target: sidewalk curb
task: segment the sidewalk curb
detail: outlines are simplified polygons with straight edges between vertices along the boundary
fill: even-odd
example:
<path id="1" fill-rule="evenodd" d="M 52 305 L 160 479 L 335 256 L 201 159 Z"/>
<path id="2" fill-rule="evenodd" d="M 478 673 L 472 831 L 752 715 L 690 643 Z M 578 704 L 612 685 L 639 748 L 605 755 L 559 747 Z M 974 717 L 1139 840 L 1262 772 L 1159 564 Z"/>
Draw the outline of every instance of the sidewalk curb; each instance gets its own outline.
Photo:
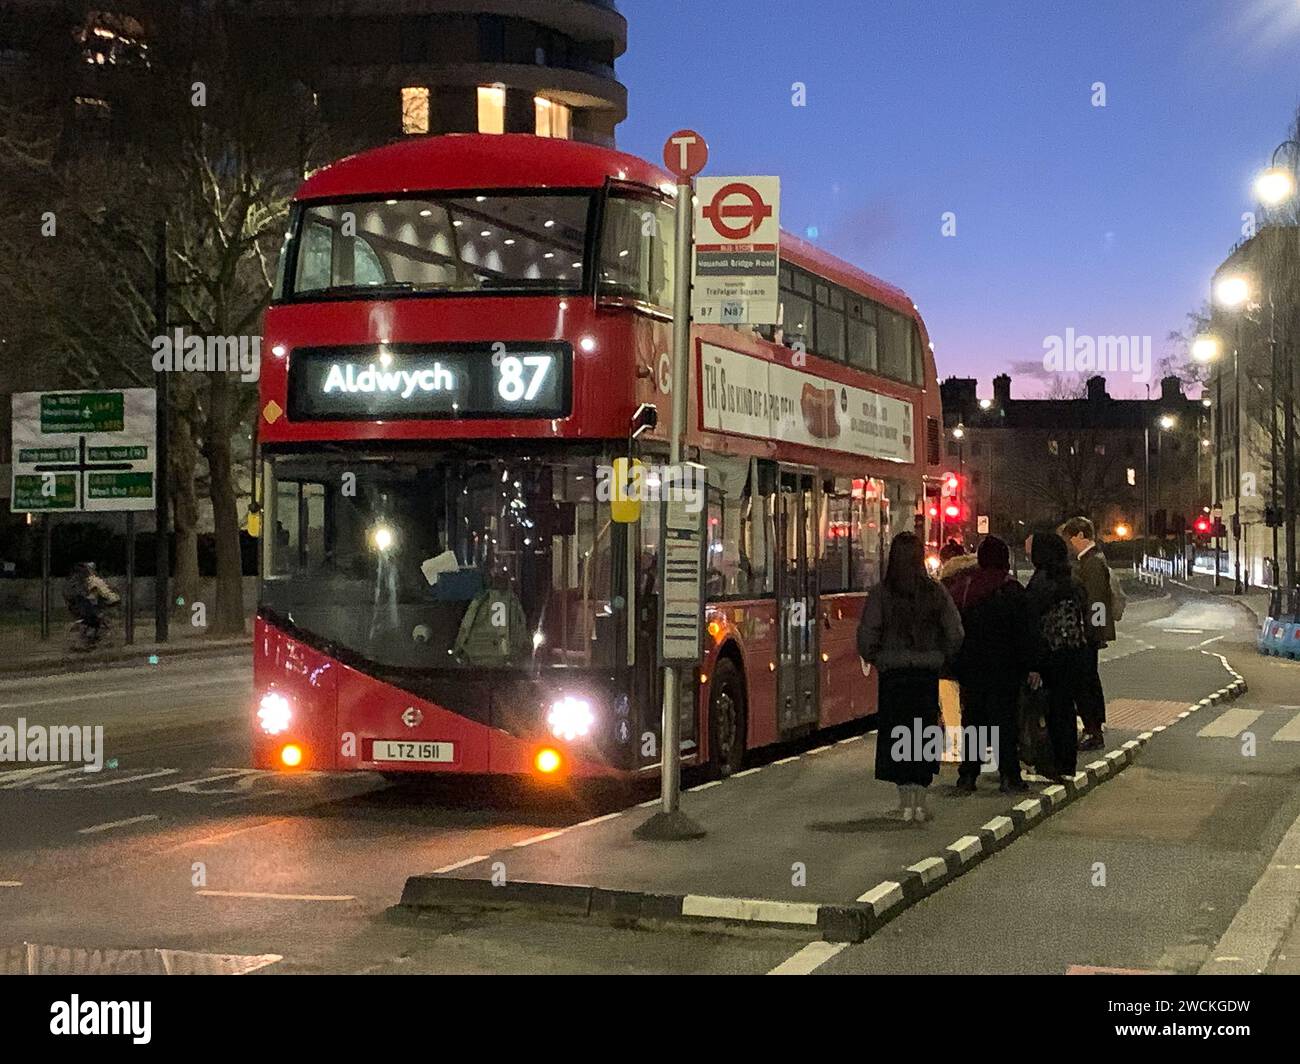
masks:
<path id="1" fill-rule="evenodd" d="M 857 944 L 873 935 L 904 911 L 934 893 L 1135 762 L 1143 747 L 1172 724 L 1157 726 L 1086 764 L 1073 776 L 1019 802 L 934 855 L 918 861 L 862 893 L 853 904 L 826 904 L 690 894 L 663 894 L 609 889 L 588 885 L 522 881 L 508 881 L 496 886 L 491 880 L 461 878 L 435 873 L 409 876 L 395 911 L 417 917 L 422 910 L 487 910 L 520 909 L 571 916 L 663 921 L 702 930 L 702 925 L 818 930 L 821 940 Z M 1231 682 L 1180 713 L 1174 724 L 1200 709 L 1235 699 L 1246 691 L 1246 683 L 1221 654 L 1200 651 L 1219 660 L 1232 677 Z"/>
<path id="2" fill-rule="evenodd" d="M 161 658 L 214 656 L 242 649 L 251 650 L 252 636 L 244 636 L 212 641 L 188 640 L 184 642 L 116 647 L 102 655 L 91 652 L 87 654 L 75 654 L 70 651 L 62 657 L 52 654 L 47 658 L 35 661 L 0 662 L 0 678 L 13 679 L 36 678 L 97 670 L 102 667 L 129 664 L 150 664 L 148 658 L 155 655 Z"/>

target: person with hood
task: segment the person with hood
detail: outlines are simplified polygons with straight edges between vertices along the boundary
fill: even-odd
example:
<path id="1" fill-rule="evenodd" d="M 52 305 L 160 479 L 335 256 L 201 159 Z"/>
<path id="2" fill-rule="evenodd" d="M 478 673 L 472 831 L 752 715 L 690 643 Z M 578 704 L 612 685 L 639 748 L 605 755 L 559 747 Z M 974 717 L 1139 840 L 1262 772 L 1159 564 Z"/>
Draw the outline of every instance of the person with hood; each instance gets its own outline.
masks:
<path id="1" fill-rule="evenodd" d="M 1085 614 L 1086 597 L 1082 586 L 1073 577 L 1065 541 L 1051 530 L 1032 533 L 1025 545 L 1035 569 L 1026 591 L 1036 644 L 1033 667 L 1028 678 L 1031 687 L 1045 687 L 1047 695 L 1047 731 L 1053 753 L 1052 771 L 1043 773 L 1055 782 L 1076 772 L 1078 745 L 1076 718 L 1079 704 L 1087 697 L 1090 660 Z"/>
<path id="2" fill-rule="evenodd" d="M 893 539 L 884 579 L 869 592 L 857 632 L 857 642 L 865 673 L 873 666 L 879 670 L 878 724 L 875 767 L 876 778 L 897 784 L 900 816 L 904 821 L 927 820 L 926 791 L 938 771 L 941 751 L 929 758 L 927 738 L 939 727 L 939 676 L 945 665 L 958 651 L 964 638 L 960 616 L 946 589 L 928 576 L 923 544 L 913 532 L 902 532 Z"/>
<path id="3" fill-rule="evenodd" d="M 1035 644 L 1025 589 L 1010 573 L 1010 552 L 1006 542 L 995 536 L 987 536 L 979 546 L 976 566 L 965 568 L 944 582 L 961 615 L 965 638 L 954 664 L 953 673 L 960 686 L 962 739 L 962 757 L 957 786 L 958 794 L 974 794 L 984 753 L 994 744 L 1002 793 L 1014 793 L 1028 790 L 1020 771 L 1018 710 L 1020 688 L 1034 664 Z"/>
<path id="4" fill-rule="evenodd" d="M 967 553 L 964 547 L 953 538 L 949 538 L 939 552 L 939 557 L 941 565 L 938 574 L 939 580 L 946 584 L 953 577 L 964 570 L 975 567 L 977 560 L 974 554 Z"/>

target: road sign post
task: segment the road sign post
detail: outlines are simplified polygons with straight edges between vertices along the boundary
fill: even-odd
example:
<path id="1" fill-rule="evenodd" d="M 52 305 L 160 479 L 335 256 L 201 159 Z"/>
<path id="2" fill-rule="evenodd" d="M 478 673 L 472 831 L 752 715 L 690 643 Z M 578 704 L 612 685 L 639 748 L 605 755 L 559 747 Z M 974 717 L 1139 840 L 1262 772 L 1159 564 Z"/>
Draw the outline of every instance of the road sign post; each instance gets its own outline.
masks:
<path id="1" fill-rule="evenodd" d="M 127 516 L 127 571 L 125 638 L 128 644 L 134 639 L 134 512 L 154 509 L 157 473 L 156 436 L 156 393 L 149 389 L 14 393 L 12 397 L 12 512 L 40 513 L 43 523 L 41 637 L 48 640 L 50 628 L 51 525 L 54 512 L 125 512 Z"/>
<path id="2" fill-rule="evenodd" d="M 669 137 L 664 146 L 664 163 L 677 177 L 675 229 L 675 279 L 673 315 L 672 429 L 670 439 L 670 464 L 680 465 L 688 405 L 689 358 L 693 206 L 693 178 L 707 163 L 708 151 L 704 138 L 692 130 L 680 130 Z M 680 722 L 679 667 L 665 664 L 663 670 L 663 695 L 661 729 L 661 809 L 634 831 L 636 837 L 645 839 L 676 840 L 702 837 L 705 831 L 680 809 Z M 658 563 L 661 612 L 667 608 L 666 556 L 661 548 Z"/>

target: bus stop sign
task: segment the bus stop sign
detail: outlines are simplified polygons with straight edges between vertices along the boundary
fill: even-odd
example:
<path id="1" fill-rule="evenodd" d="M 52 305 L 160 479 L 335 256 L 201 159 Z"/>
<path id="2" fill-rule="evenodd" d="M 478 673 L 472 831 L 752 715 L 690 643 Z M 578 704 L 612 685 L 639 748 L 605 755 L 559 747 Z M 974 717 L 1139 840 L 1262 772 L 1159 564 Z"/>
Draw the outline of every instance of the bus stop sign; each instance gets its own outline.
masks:
<path id="1" fill-rule="evenodd" d="M 688 180 L 701 172 L 707 163 L 708 155 L 707 143 L 701 135 L 692 130 L 684 129 L 671 134 L 664 145 L 663 157 L 666 167 L 681 181 Z"/>

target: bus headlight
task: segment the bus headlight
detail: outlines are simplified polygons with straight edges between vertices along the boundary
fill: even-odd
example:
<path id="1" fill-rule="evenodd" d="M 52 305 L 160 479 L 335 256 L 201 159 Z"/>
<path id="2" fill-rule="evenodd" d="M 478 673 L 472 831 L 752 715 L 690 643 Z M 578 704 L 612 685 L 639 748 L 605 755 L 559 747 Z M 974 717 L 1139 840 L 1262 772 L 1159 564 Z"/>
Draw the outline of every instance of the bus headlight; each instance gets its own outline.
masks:
<path id="1" fill-rule="evenodd" d="M 269 735 L 275 735 L 285 732 L 289 727 L 292 717 L 291 707 L 287 699 L 279 692 L 271 691 L 263 695 L 257 711 L 257 717 L 262 730 Z"/>
<path id="2" fill-rule="evenodd" d="M 547 717 L 547 724 L 553 736 L 568 741 L 588 735 L 595 722 L 595 716 L 591 702 L 588 699 L 567 695 L 551 704 Z"/>

